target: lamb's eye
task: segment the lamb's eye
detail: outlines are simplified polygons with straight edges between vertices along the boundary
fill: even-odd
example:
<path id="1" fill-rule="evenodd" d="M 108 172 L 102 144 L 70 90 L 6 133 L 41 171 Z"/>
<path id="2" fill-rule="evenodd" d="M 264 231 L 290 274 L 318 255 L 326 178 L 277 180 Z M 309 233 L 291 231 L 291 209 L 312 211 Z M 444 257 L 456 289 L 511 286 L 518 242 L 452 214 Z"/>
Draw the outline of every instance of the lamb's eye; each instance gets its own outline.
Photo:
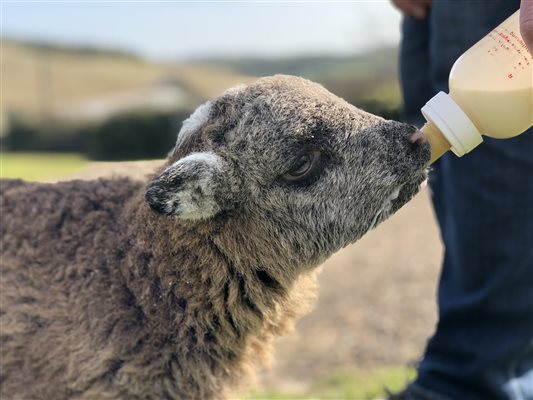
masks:
<path id="1" fill-rule="evenodd" d="M 295 167 L 293 168 L 283 176 L 283 179 L 290 181 L 297 181 L 303 179 L 307 177 L 311 174 L 318 159 L 319 159 L 320 153 L 318 150 L 313 150 L 301 156 L 297 162 L 295 163 Z"/>

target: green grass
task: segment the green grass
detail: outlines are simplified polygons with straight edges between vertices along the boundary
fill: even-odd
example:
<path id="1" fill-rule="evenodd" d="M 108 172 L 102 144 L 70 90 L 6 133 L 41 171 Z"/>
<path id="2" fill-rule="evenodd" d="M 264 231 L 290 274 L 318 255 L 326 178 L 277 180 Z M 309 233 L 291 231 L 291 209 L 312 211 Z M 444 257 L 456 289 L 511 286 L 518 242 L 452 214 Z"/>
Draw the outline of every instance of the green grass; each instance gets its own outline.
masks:
<path id="1" fill-rule="evenodd" d="M 88 161 L 82 155 L 67 153 L 18 153 L 2 152 L 0 157 L 1 161 L 0 166 L 0 176 L 3 178 L 19 178 L 30 181 L 42 181 L 58 179 L 77 171 L 87 165 Z"/>
<path id="2" fill-rule="evenodd" d="M 341 372 L 333 373 L 321 380 L 316 382 L 304 393 L 295 394 L 287 393 L 283 393 L 273 390 L 267 390 L 253 393 L 242 398 L 242 400 L 307 400 L 311 399 L 322 400 L 371 400 L 379 398 L 384 398 L 385 387 L 394 392 L 403 389 L 407 383 L 415 378 L 415 369 L 404 367 L 385 367 L 367 371 L 359 371 Z"/>

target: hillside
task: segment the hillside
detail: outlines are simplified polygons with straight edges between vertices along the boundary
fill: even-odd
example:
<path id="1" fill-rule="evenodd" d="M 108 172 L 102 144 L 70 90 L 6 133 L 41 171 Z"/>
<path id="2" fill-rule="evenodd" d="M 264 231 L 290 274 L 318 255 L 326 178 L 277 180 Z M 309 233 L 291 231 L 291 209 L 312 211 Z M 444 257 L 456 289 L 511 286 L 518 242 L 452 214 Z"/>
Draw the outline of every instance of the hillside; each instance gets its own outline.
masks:
<path id="1" fill-rule="evenodd" d="M 229 69 L 248 76 L 258 76 L 273 75 L 278 73 L 302 76 L 308 79 L 322 83 L 331 91 L 353 103 L 372 101 L 377 101 L 396 106 L 400 103 L 400 95 L 397 74 L 397 65 L 398 51 L 393 48 L 385 48 L 358 55 L 338 57 L 315 56 L 288 58 L 275 58 L 267 59 L 255 58 L 233 59 L 204 59 L 197 61 L 198 65 L 204 64 L 220 68 Z"/>
<path id="2" fill-rule="evenodd" d="M 205 65 L 167 64 L 152 63 L 135 57 L 117 53 L 93 50 L 71 49 L 52 46 L 39 46 L 6 40 L 2 44 L 3 92 L 3 112 L 15 113 L 32 118 L 62 116 L 66 111 L 81 110 L 101 102 L 105 106 L 137 97 L 143 97 L 147 91 L 152 94 L 153 88 L 174 87 L 184 95 L 175 104 L 177 108 L 190 108 L 203 100 L 217 95 L 227 88 L 236 84 L 248 82 L 252 79 L 227 69 Z"/>
<path id="3" fill-rule="evenodd" d="M 249 83 L 254 77 L 282 73 L 302 76 L 322 83 L 333 92 L 353 103 L 361 105 L 370 102 L 379 102 L 395 107 L 399 102 L 399 91 L 396 76 L 396 52 L 392 49 L 385 49 L 362 55 L 346 57 L 308 57 L 277 59 L 207 59 L 165 64 L 149 62 L 133 55 L 103 49 L 87 48 L 69 48 L 46 44 L 27 43 L 4 39 L 2 43 L 3 92 L 3 112 L 14 113 L 35 119 L 55 117 L 67 117 L 75 119 L 100 115 L 107 116 L 120 111 L 137 108 L 190 109 L 202 101 L 217 95 L 227 88 L 239 83 Z"/>

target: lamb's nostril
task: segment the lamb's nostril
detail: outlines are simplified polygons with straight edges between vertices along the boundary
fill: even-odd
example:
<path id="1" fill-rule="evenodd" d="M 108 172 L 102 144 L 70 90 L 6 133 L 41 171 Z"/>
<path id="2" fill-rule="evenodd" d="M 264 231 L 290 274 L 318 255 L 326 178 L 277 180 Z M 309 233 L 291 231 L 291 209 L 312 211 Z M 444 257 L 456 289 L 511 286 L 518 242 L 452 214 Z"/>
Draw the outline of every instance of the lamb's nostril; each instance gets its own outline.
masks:
<path id="1" fill-rule="evenodd" d="M 410 136 L 408 140 L 409 140 L 410 143 L 415 146 L 420 146 L 426 143 L 427 143 L 427 139 L 421 131 L 418 130 Z"/>

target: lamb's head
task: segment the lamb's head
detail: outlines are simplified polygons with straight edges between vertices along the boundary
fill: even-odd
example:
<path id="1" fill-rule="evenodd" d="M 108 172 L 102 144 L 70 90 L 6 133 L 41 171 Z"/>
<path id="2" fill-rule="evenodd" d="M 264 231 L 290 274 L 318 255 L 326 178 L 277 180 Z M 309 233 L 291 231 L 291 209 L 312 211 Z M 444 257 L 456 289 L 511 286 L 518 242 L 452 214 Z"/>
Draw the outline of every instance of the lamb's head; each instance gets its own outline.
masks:
<path id="1" fill-rule="evenodd" d="M 276 76 L 260 79 L 252 84 L 230 90 L 221 96 L 200 106 L 183 125 L 166 169 L 149 184 L 145 197 L 152 209 L 159 213 L 200 225 L 209 224 L 226 227 L 226 233 L 237 236 L 244 251 L 252 251 L 257 258 L 269 257 L 304 268 L 316 265 L 340 248 L 354 241 L 398 209 L 417 193 L 423 180 L 430 155 L 429 145 L 419 137 L 414 127 L 378 117 L 362 111 L 335 96 L 319 85 L 297 77 Z"/>

